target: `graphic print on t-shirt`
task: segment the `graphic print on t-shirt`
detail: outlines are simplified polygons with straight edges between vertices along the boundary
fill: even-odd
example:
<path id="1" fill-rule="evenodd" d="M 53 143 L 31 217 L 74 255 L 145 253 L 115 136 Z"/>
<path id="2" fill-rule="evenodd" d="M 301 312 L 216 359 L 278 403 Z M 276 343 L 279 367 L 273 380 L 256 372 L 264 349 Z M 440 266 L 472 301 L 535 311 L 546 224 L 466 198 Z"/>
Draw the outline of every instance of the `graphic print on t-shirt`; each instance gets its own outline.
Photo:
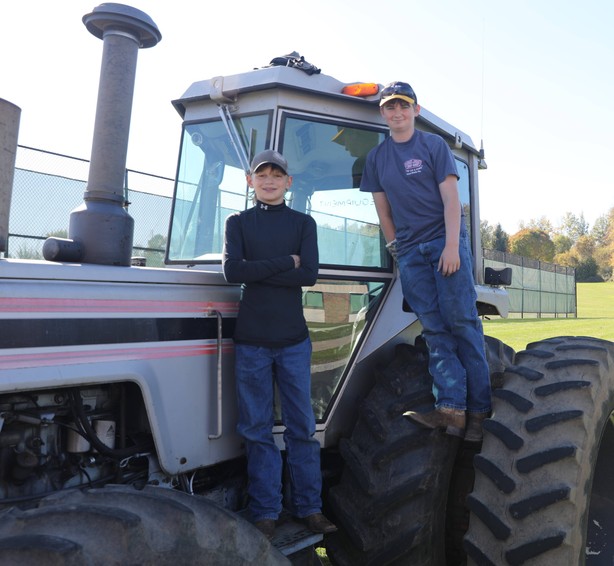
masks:
<path id="1" fill-rule="evenodd" d="M 405 174 L 408 175 L 412 175 L 421 172 L 423 163 L 421 159 L 410 159 L 404 162 Z"/>

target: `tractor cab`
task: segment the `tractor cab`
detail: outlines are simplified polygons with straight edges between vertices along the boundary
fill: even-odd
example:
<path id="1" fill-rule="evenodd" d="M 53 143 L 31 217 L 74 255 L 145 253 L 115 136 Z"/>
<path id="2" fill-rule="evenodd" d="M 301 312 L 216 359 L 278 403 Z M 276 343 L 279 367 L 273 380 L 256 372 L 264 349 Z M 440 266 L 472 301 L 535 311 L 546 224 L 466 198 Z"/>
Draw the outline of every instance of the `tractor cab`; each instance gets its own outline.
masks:
<path id="1" fill-rule="evenodd" d="M 352 398 L 338 394 L 351 373 L 357 372 L 361 361 L 384 346 L 387 351 L 397 341 L 411 341 L 421 332 L 415 316 L 404 303 L 392 259 L 386 249 L 372 196 L 358 190 L 367 153 L 389 134 L 379 111 L 379 84 L 347 84 L 320 73 L 309 74 L 298 68 L 271 66 L 231 76 L 217 77 L 192 84 L 182 97 L 172 102 L 184 121 L 166 259 L 167 264 L 221 272 L 224 224 L 228 215 L 253 206 L 251 191 L 245 180 L 252 157 L 264 149 L 276 149 L 286 157 L 294 183 L 286 196 L 288 206 L 312 216 L 317 222 L 320 265 L 318 284 L 303 291 L 304 311 L 314 346 L 312 373 L 314 408 L 321 424 L 332 414 L 335 397 Z M 467 136 L 423 109 L 417 127 L 443 135 L 456 155 L 461 200 L 476 253 L 479 242 L 479 222 L 472 222 L 472 210 L 477 199 L 477 173 L 481 155 Z M 321 429 L 336 437 L 335 428 L 329 421 Z M 361 379 L 353 379 L 353 387 L 360 387 Z M 483 280 L 476 268 L 476 280 Z M 339 406 L 333 413 L 344 414 Z"/>

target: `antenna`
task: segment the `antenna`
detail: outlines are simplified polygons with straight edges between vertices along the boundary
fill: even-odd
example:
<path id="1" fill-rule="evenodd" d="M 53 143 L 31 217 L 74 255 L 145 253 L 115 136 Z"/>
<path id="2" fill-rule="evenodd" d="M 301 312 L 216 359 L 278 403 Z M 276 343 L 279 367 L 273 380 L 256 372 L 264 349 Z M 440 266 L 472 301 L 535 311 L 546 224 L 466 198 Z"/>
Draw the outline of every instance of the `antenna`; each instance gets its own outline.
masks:
<path id="1" fill-rule="evenodd" d="M 482 36 L 482 72 L 481 83 L 481 104 L 480 145 L 478 165 L 478 169 L 487 169 L 487 165 L 485 160 L 485 156 L 483 140 L 484 120 L 484 107 L 485 75 L 485 17 L 483 17 Z"/>
<path id="2" fill-rule="evenodd" d="M 482 59 L 481 96 L 481 129 L 480 136 L 483 141 L 484 115 L 484 102 L 485 80 L 485 17 L 483 17 L 482 36 Z"/>

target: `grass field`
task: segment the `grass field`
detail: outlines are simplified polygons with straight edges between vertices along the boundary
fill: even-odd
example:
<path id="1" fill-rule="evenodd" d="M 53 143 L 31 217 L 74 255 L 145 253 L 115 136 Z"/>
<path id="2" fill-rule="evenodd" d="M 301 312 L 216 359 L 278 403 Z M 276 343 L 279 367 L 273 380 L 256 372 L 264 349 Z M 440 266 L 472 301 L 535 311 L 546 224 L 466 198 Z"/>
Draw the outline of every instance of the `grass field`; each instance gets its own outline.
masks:
<path id="1" fill-rule="evenodd" d="M 614 341 L 614 282 L 603 283 L 577 283 L 577 304 L 578 318 L 512 318 L 504 319 L 496 317 L 483 321 L 484 333 L 499 339 L 513 348 L 517 351 L 524 349 L 528 343 L 556 336 L 590 336 Z"/>

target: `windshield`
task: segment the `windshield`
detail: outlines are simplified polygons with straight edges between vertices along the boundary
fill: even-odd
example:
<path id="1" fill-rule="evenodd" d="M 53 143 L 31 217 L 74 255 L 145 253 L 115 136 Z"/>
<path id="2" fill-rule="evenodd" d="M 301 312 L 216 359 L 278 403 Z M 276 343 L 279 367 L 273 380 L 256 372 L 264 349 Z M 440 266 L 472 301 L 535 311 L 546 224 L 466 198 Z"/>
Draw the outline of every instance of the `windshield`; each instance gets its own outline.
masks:
<path id="1" fill-rule="evenodd" d="M 325 266 L 390 270 L 392 266 L 379 225 L 371 194 L 358 190 L 367 153 L 385 138 L 385 131 L 329 120 L 321 120 L 281 111 L 278 147 L 288 161 L 293 184 L 286 196 L 288 206 L 312 216 L 317 222 L 320 265 Z M 252 195 L 245 178 L 245 173 L 234 144 L 222 120 L 188 124 L 184 128 L 170 233 L 167 263 L 204 263 L 221 260 L 224 223 L 228 214 L 252 207 Z M 270 146 L 272 113 L 267 113 L 234 118 L 233 123 L 249 158 Z M 466 163 L 456 158 L 459 177 L 459 193 L 470 235 L 470 217 L 469 171 Z"/>

